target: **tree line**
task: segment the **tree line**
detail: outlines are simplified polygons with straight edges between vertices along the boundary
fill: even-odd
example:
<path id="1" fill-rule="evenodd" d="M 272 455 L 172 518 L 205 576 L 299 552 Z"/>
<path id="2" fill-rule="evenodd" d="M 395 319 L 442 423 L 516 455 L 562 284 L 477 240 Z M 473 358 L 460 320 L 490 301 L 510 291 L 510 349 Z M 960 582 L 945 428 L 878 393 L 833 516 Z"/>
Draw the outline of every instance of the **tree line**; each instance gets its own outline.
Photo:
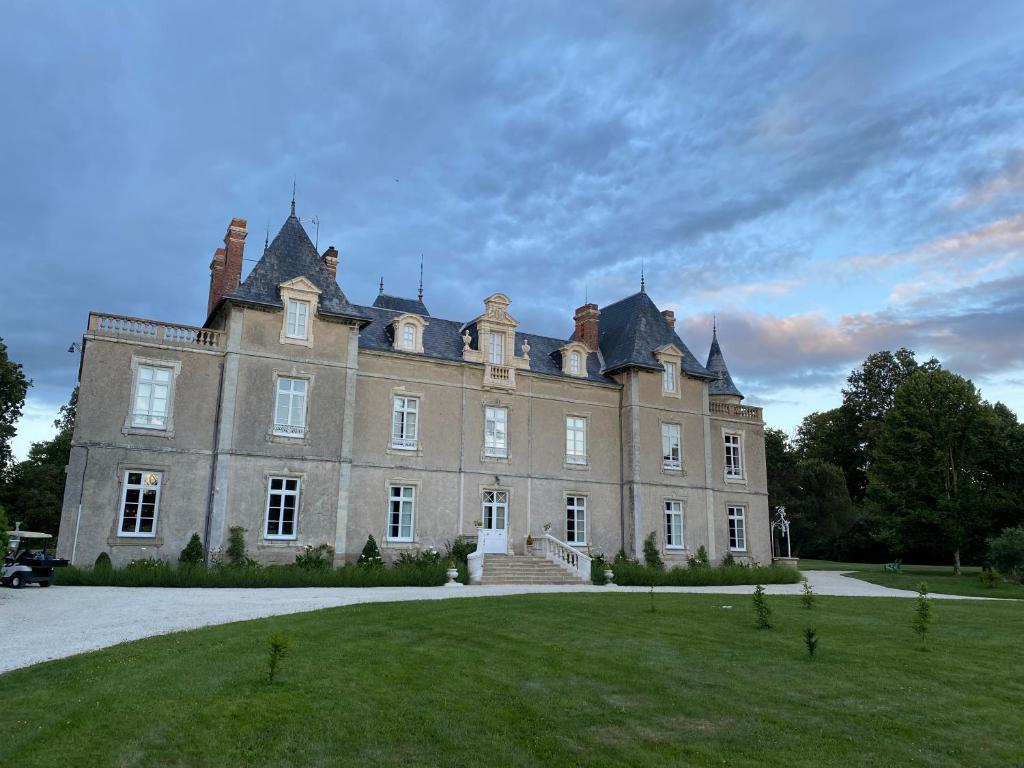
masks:
<path id="1" fill-rule="evenodd" d="M 1024 427 L 1005 404 L 986 402 L 972 382 L 943 368 L 934 358 L 919 363 L 911 349 L 875 352 L 849 374 L 839 408 L 807 415 L 791 437 L 778 429 L 765 429 L 770 508 L 785 506 L 790 518 L 794 553 L 806 558 L 875 562 L 898 558 L 921 563 L 952 563 L 958 573 L 961 562 L 983 563 L 990 538 L 1006 529 L 1024 524 Z"/>

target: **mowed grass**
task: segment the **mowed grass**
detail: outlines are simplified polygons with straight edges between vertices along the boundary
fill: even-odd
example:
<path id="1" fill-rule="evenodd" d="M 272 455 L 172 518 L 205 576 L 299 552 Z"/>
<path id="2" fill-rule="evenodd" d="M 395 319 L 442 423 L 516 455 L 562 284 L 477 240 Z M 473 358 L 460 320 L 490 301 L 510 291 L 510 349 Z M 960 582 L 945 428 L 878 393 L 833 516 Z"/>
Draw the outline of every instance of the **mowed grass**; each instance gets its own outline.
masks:
<path id="1" fill-rule="evenodd" d="M 1 675 L 0 749 L 4 766 L 528 766 L 639 766 L 694 765 L 739 766 L 1018 765 L 1024 762 L 1024 667 L 1006 656 L 1024 634 L 1024 611 L 1014 602 L 935 602 L 932 634 L 924 651 L 910 629 L 913 600 L 818 597 L 813 611 L 803 609 L 797 597 L 769 597 L 775 629 L 755 629 L 750 596 L 655 593 L 653 614 L 648 593 L 536 595 L 355 606 L 210 628 L 141 641 Z M 292 650 L 277 684 L 265 682 L 267 637 L 275 630 L 292 637 Z M 808 659 L 801 634 L 808 625 L 816 628 L 821 641 L 816 659 Z"/>
<path id="2" fill-rule="evenodd" d="M 899 589 L 916 590 L 919 583 L 925 580 L 931 593 L 1000 598 L 1024 599 L 1024 584 L 1004 582 L 988 588 L 978 579 L 982 569 L 976 566 L 963 566 L 961 576 L 954 576 L 952 566 L 920 565 L 902 565 L 900 574 L 887 572 L 882 564 L 851 563 L 800 559 L 800 568 L 807 570 L 832 570 L 853 571 L 852 577 L 880 585 Z"/>

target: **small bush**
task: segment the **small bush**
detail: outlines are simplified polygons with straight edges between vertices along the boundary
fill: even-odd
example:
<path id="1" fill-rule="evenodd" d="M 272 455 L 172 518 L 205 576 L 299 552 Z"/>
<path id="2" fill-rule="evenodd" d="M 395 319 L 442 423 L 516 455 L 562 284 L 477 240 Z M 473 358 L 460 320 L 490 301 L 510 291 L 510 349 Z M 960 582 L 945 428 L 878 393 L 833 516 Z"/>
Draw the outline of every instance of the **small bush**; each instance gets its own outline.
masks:
<path id="1" fill-rule="evenodd" d="M 926 582 L 920 581 L 917 588 L 918 595 L 915 601 L 915 608 L 914 617 L 912 621 L 912 629 L 918 636 L 923 644 L 926 640 L 932 619 L 931 610 L 931 600 L 927 597 L 928 591 L 928 587 Z"/>
<path id="2" fill-rule="evenodd" d="M 989 541 L 989 554 L 988 558 L 995 568 L 1009 580 L 1015 582 L 1020 582 L 1024 577 L 1024 524 L 1011 528 L 1006 528 L 997 536 Z"/>
<path id="3" fill-rule="evenodd" d="M 290 639 L 278 633 L 274 633 L 269 637 L 268 644 L 269 648 L 268 669 L 268 682 L 272 684 L 280 670 L 283 659 L 288 655 L 290 648 Z"/>
<path id="4" fill-rule="evenodd" d="M 329 544 L 323 543 L 318 545 L 306 545 L 301 553 L 297 554 L 295 558 L 295 564 L 298 568 L 309 571 L 324 571 L 328 570 L 333 566 L 334 550 Z"/>
<path id="5" fill-rule="evenodd" d="M 108 553 L 104 551 L 99 554 L 96 559 L 94 565 L 94 570 L 101 571 L 109 571 L 113 568 L 111 559 Z"/>
<path id="6" fill-rule="evenodd" d="M 700 545 L 694 555 L 688 560 L 688 567 L 693 569 L 708 568 L 710 564 L 707 551 L 704 545 Z"/>
<path id="7" fill-rule="evenodd" d="M 401 552 L 394 562 L 394 567 L 408 567 L 417 568 L 428 567 L 440 564 L 442 561 L 442 557 L 441 553 L 434 549 L 427 549 L 414 552 Z"/>
<path id="8" fill-rule="evenodd" d="M 984 568 L 979 575 L 979 578 L 983 586 L 987 588 L 992 589 L 999 585 L 1003 580 L 998 572 L 990 568 Z"/>
<path id="9" fill-rule="evenodd" d="M 801 596 L 801 603 L 804 608 L 809 610 L 813 608 L 815 595 L 809 583 L 804 577 Z"/>
<path id="10" fill-rule="evenodd" d="M 654 569 L 634 562 L 616 560 L 613 566 L 616 584 L 624 586 L 711 586 L 796 583 L 800 581 L 800 573 L 796 569 L 785 566 L 745 566 L 739 565 L 702 568 L 677 567 L 667 570 Z"/>
<path id="11" fill-rule="evenodd" d="M 818 643 L 818 638 L 816 634 L 816 630 L 812 628 L 807 628 L 804 632 L 804 640 L 807 651 L 810 658 L 814 657 Z"/>
<path id="12" fill-rule="evenodd" d="M 8 544 L 9 538 L 7 532 L 10 526 L 5 509 L 1 504 L 0 507 L 0 551 L 5 552 Z"/>
<path id="13" fill-rule="evenodd" d="M 591 582 L 596 585 L 604 585 L 607 583 L 605 577 L 605 571 L 611 567 L 604 555 L 600 553 L 592 554 L 591 565 Z"/>
<path id="14" fill-rule="evenodd" d="M 630 559 L 625 552 L 624 548 L 620 548 L 614 558 L 613 563 L 616 568 L 621 564 L 634 564 L 637 562 Z"/>
<path id="15" fill-rule="evenodd" d="M 655 532 L 652 532 L 645 538 L 643 548 L 644 562 L 647 567 L 661 570 L 664 569 L 664 563 L 659 552 Z"/>
<path id="16" fill-rule="evenodd" d="M 766 600 L 764 587 L 760 584 L 757 584 L 753 595 L 753 605 L 755 612 L 757 628 L 762 629 L 770 629 L 772 625 L 770 620 L 772 611 Z"/>
<path id="17" fill-rule="evenodd" d="M 225 552 L 226 559 L 226 564 L 230 566 L 244 568 L 258 568 L 259 564 L 247 555 L 245 540 L 246 528 L 239 526 L 231 526 L 229 530 L 228 545 Z"/>
<path id="18" fill-rule="evenodd" d="M 727 551 L 723 557 L 721 563 L 722 566 L 731 566 L 736 565 L 735 557 L 731 551 Z"/>
<path id="19" fill-rule="evenodd" d="M 357 565 L 365 569 L 369 569 L 381 567 L 383 563 L 379 547 L 372 533 L 368 538 L 357 561 Z"/>
<path id="20" fill-rule="evenodd" d="M 179 562 L 186 565 L 197 565 L 202 563 L 204 558 L 202 543 L 198 533 L 193 533 L 189 541 L 179 555 Z"/>

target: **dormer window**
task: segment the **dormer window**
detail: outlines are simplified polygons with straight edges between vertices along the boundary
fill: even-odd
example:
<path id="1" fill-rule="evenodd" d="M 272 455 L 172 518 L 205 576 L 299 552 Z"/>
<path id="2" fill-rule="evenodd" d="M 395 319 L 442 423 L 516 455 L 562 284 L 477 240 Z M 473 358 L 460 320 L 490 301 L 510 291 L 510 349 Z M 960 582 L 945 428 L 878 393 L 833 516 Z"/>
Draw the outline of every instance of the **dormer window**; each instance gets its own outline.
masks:
<path id="1" fill-rule="evenodd" d="M 667 393 L 675 393 L 677 390 L 677 383 L 676 366 L 674 362 L 664 362 L 664 376 L 663 381 L 664 391 Z"/>
<path id="2" fill-rule="evenodd" d="M 559 350 L 560 354 L 560 358 L 561 372 L 566 375 L 574 377 L 583 378 L 587 378 L 587 362 L 589 351 L 587 347 L 580 342 L 575 341 L 571 341 Z"/>
<path id="3" fill-rule="evenodd" d="M 423 342 L 423 334 L 428 322 L 418 315 L 405 313 L 399 315 L 392 320 L 391 325 L 393 340 L 393 349 L 403 352 L 424 353 Z"/>
<path id="4" fill-rule="evenodd" d="M 406 322 L 402 327 L 402 347 L 407 350 L 414 350 L 416 345 L 416 327 L 411 323 Z"/>
<path id="5" fill-rule="evenodd" d="M 314 327 L 313 318 L 317 310 L 320 294 L 320 290 L 307 278 L 300 276 L 279 284 L 279 290 L 284 310 L 280 335 L 280 343 L 301 345 L 309 347 L 313 346 Z"/>
<path id="6" fill-rule="evenodd" d="M 570 373 L 576 375 L 580 374 L 581 362 L 581 356 L 579 352 L 573 351 L 570 356 Z"/>
<path id="7" fill-rule="evenodd" d="M 680 397 L 681 386 L 680 378 L 683 355 L 682 351 L 673 344 L 668 344 L 654 350 L 655 357 L 663 367 L 662 381 L 663 385 L 663 396 Z"/>
<path id="8" fill-rule="evenodd" d="M 308 338 L 309 312 L 309 302 L 289 298 L 288 303 L 287 330 L 286 334 L 289 338 L 305 340 Z"/>

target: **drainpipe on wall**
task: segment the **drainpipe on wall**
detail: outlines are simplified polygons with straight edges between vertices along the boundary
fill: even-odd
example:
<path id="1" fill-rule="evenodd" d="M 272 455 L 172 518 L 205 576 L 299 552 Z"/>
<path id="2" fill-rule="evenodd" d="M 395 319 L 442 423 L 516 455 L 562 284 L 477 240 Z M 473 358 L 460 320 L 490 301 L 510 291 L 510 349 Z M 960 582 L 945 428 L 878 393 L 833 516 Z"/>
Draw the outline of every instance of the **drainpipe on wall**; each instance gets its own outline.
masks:
<path id="1" fill-rule="evenodd" d="M 219 437 L 220 418 L 222 403 L 224 376 L 226 361 L 226 355 L 220 365 L 218 392 L 215 414 L 214 429 L 211 454 L 211 463 L 208 490 L 208 502 L 204 525 L 203 548 L 204 564 L 209 566 L 209 542 L 212 520 L 213 506 L 216 478 L 217 452 Z"/>
<path id="2" fill-rule="evenodd" d="M 84 494 L 84 485 L 86 478 L 87 469 L 89 457 L 89 446 L 76 446 L 85 450 L 85 458 L 80 485 L 79 501 L 77 507 L 77 512 L 75 530 L 72 546 L 70 560 L 71 565 L 75 565 L 75 557 L 77 549 L 77 541 L 79 534 L 82 510 L 82 505 Z"/>

